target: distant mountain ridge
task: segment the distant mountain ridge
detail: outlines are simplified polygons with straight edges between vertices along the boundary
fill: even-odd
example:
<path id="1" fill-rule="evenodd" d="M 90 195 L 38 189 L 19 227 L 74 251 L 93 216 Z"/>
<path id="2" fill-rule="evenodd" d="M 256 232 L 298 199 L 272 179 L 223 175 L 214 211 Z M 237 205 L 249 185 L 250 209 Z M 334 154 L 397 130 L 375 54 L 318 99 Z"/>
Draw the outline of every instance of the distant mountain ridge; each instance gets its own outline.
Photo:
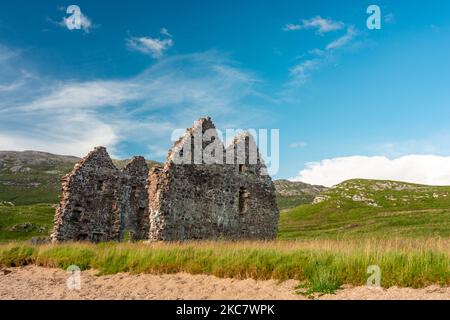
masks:
<path id="1" fill-rule="evenodd" d="M 61 186 L 60 180 L 62 176 L 70 172 L 74 166 L 81 158 L 65 155 L 58 155 L 45 152 L 35 151 L 0 151 L 0 202 L 4 201 L 16 204 L 57 203 L 60 192 Z M 121 160 L 112 159 L 114 163 L 120 170 L 130 161 L 129 159 Z M 146 161 L 150 168 L 159 164 L 157 161 L 147 160 Z"/>

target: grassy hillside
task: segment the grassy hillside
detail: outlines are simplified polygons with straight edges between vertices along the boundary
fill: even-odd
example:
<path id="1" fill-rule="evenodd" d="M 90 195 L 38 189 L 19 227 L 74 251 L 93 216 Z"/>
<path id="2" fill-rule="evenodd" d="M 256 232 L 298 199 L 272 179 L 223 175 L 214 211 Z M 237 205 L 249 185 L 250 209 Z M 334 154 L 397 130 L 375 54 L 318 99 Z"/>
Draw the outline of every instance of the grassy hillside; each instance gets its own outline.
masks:
<path id="1" fill-rule="evenodd" d="M 312 185 L 301 182 L 285 180 L 276 180 L 274 182 L 276 189 L 278 206 L 280 210 L 283 210 L 295 207 L 301 204 L 308 204 L 312 203 L 315 197 L 319 194 L 328 188 L 322 186 Z"/>
<path id="2" fill-rule="evenodd" d="M 450 237 L 450 187 L 440 187 L 419 185 L 392 181 L 356 180 L 347 181 L 329 189 L 322 187 L 284 180 L 275 181 L 277 192 L 277 200 L 282 211 L 279 227 L 279 239 L 341 238 L 384 237 Z M 35 236 L 47 236 L 50 232 L 54 214 L 54 206 L 58 201 L 60 190 L 60 178 L 71 170 L 79 158 L 32 151 L 20 152 L 0 152 L 0 241 L 28 239 Z M 122 169 L 128 160 L 114 160 L 117 167 Z M 157 165 L 156 161 L 148 161 L 149 166 Z"/>
<path id="3" fill-rule="evenodd" d="M 15 240 L 25 240 L 34 237 L 46 237 L 50 234 L 53 224 L 53 219 L 55 211 L 54 205 L 47 204 L 22 205 L 18 206 L 4 205 L 0 205 L 0 242 Z"/>
<path id="4" fill-rule="evenodd" d="M 48 153 L 32 151 L 18 152 L 14 152 L 0 151 L 0 202 L 10 202 L 16 205 L 27 205 L 39 203 L 57 203 L 59 198 L 61 186 L 61 177 L 71 171 L 80 158 L 69 156 L 54 155 Z M 122 169 L 130 160 L 112 160 L 118 169 Z M 147 160 L 149 167 L 158 165 L 158 162 Z"/>
<path id="5" fill-rule="evenodd" d="M 29 239 L 36 236 L 41 237 L 48 236 L 51 230 L 55 210 L 54 206 L 58 203 L 61 190 L 61 177 L 71 171 L 80 158 L 69 156 L 56 155 L 44 152 L 30 151 L 18 152 L 0 151 L 0 241 L 19 240 Z M 112 160 L 120 170 L 127 164 L 129 160 Z M 146 160 L 149 167 L 157 165 L 156 161 Z"/>
<path id="6" fill-rule="evenodd" d="M 379 237 L 383 238 L 396 237 L 450 237 L 450 187 L 429 186 L 390 181 L 363 180 L 359 179 L 347 181 L 327 190 L 315 199 L 314 204 L 302 205 L 281 214 L 279 229 L 279 239 L 320 238 L 346 238 Z"/>
<path id="7" fill-rule="evenodd" d="M 27 205 L 39 203 L 57 203 L 60 190 L 60 180 L 62 176 L 70 171 L 79 158 L 67 156 L 61 156 L 40 152 L 31 151 L 19 152 L 10 152 L 0 151 L 0 202 L 4 201 L 13 203 L 15 205 Z"/>

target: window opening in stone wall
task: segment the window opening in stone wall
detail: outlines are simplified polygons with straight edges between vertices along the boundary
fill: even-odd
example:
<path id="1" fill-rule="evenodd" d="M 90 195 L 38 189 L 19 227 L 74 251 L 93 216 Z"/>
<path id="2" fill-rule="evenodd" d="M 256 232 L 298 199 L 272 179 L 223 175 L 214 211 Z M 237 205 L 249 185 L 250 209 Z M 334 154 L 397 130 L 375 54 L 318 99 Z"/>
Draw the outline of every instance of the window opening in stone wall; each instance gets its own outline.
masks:
<path id="1" fill-rule="evenodd" d="M 247 168 L 246 165 L 242 164 L 239 164 L 239 173 L 241 173 L 245 172 Z"/>
<path id="2" fill-rule="evenodd" d="M 82 211 L 83 210 L 78 209 L 74 209 L 72 212 L 71 216 L 71 220 L 75 222 L 79 222 L 81 217 Z"/>
<path id="3" fill-rule="evenodd" d="M 190 164 L 194 164 L 195 162 L 195 143 L 194 136 L 192 135 L 190 136 L 191 140 L 190 139 L 191 143 L 191 150 L 190 148 L 191 155 Z"/>
<path id="4" fill-rule="evenodd" d="M 88 234 L 86 233 L 79 233 L 76 238 L 77 241 L 81 241 L 88 240 Z"/>
<path id="5" fill-rule="evenodd" d="M 239 213 L 241 213 L 241 214 L 246 212 L 248 207 L 248 199 L 249 195 L 246 189 L 244 188 L 240 188 L 239 193 Z"/>

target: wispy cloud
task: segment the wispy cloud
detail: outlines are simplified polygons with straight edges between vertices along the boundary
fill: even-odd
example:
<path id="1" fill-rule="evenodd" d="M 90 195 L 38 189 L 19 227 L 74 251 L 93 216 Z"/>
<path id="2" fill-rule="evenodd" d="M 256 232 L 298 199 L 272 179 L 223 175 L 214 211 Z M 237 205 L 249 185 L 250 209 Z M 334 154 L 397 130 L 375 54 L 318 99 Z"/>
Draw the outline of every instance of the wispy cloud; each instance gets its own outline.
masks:
<path id="1" fill-rule="evenodd" d="M 166 36 L 172 38 L 172 36 L 170 32 L 169 32 L 167 28 L 164 27 L 160 29 L 160 32 L 161 34 Z"/>
<path id="2" fill-rule="evenodd" d="M 151 56 L 156 59 L 163 57 L 165 53 L 169 48 L 173 46 L 174 42 L 171 38 L 165 39 L 146 37 L 133 37 L 126 40 L 127 47 L 131 50 L 140 52 Z"/>
<path id="3" fill-rule="evenodd" d="M 392 159 L 382 156 L 375 156 L 371 157 L 363 156 L 355 156 L 326 159 L 319 162 L 307 163 L 305 169 L 301 170 L 297 176 L 291 180 L 302 181 L 307 183 L 331 186 L 346 180 L 357 178 L 395 180 L 416 183 L 435 185 L 450 185 L 450 157 L 446 157 L 430 155 L 413 155 L 415 154 Z"/>
<path id="4" fill-rule="evenodd" d="M 0 91 L 0 150 L 8 149 L 13 150 L 35 149 L 52 152 L 82 156 L 96 145 L 104 145 L 117 157 L 130 156 L 124 150 L 131 144 L 134 150 L 140 150 L 149 158 L 156 158 L 162 156 L 171 144 L 171 130 L 189 127 L 196 118 L 207 115 L 214 117 L 219 125 L 224 124 L 238 127 L 257 114 L 261 115 L 265 111 L 256 108 L 265 102 L 254 85 L 259 83 L 255 75 L 247 71 L 237 68 L 231 60 L 215 51 L 201 53 L 168 57 L 159 60 L 152 66 L 136 76 L 124 79 L 118 79 L 87 81 L 64 81 L 48 78 L 43 75 L 32 77 L 22 72 L 24 57 L 17 57 L 0 64 L 0 69 L 15 68 L 15 73 L 11 69 L 7 80 L 4 73 L 0 74 L 0 84 L 5 85 L 10 84 L 9 91 Z M 15 82 L 22 82 L 21 87 L 13 87 Z"/>
<path id="5" fill-rule="evenodd" d="M 355 38 L 359 34 L 357 29 L 352 25 L 347 26 L 342 22 L 329 19 L 324 19 L 319 16 L 308 20 L 303 20 L 302 25 L 287 25 L 285 29 L 293 30 L 308 29 L 315 28 L 319 34 L 321 34 L 332 31 L 340 30 L 345 28 L 345 34 L 342 35 L 329 43 L 322 48 L 314 48 L 304 55 L 304 59 L 299 62 L 290 69 L 291 80 L 286 84 L 285 89 L 281 92 L 284 99 L 291 95 L 292 90 L 296 90 L 298 86 L 302 85 L 310 78 L 312 73 L 320 68 L 334 59 L 336 51 L 350 45 Z"/>
<path id="6" fill-rule="evenodd" d="M 450 132 L 442 131 L 425 136 L 403 140 L 393 140 L 378 144 L 370 144 L 365 148 L 365 152 L 385 155 L 391 158 L 395 158 L 409 154 L 436 154 L 445 155 L 450 148 Z"/>
<path id="7" fill-rule="evenodd" d="M 346 45 L 352 41 L 357 34 L 357 29 L 353 26 L 349 26 L 347 29 L 346 34 L 333 41 L 326 46 L 327 51 L 328 50 L 332 50 L 340 48 Z"/>
<path id="8" fill-rule="evenodd" d="M 303 141 L 299 141 L 297 142 L 296 142 L 289 144 L 289 147 L 292 148 L 303 148 L 307 146 L 307 143 Z"/>
<path id="9" fill-rule="evenodd" d="M 19 80 L 9 84 L 3 85 L 5 84 L 0 84 L 0 92 L 11 92 L 16 90 L 20 87 L 24 85 L 24 82 Z"/>
<path id="10" fill-rule="evenodd" d="M 344 23 L 327 18 L 322 18 L 321 16 L 317 16 L 310 19 L 303 20 L 298 24 L 286 24 L 283 29 L 285 31 L 293 31 L 307 29 L 316 29 L 318 34 L 322 34 L 342 29 L 344 27 Z"/>
<path id="11" fill-rule="evenodd" d="M 90 18 L 86 15 L 80 10 L 79 14 L 80 22 L 80 29 L 87 33 L 89 33 L 95 26 Z M 66 28 L 69 30 L 77 30 L 70 26 L 73 22 L 73 17 L 70 15 L 74 14 L 72 10 L 70 13 L 68 11 L 68 16 L 63 17 L 61 21 L 58 24 L 62 27 Z M 62 10 L 66 11 L 67 9 L 61 6 L 60 10 Z"/>
<path id="12" fill-rule="evenodd" d="M 384 22 L 386 22 L 388 24 L 394 24 L 395 22 L 395 15 L 393 13 L 389 13 L 384 16 Z"/>
<path id="13" fill-rule="evenodd" d="M 306 60 L 296 65 L 290 70 L 291 74 L 295 76 L 296 77 L 302 77 L 302 78 L 306 77 L 308 73 L 317 68 L 320 63 L 320 59 L 316 59 L 312 60 Z"/>
<path id="14" fill-rule="evenodd" d="M 298 24 L 286 24 L 283 28 L 284 31 L 292 31 L 301 30 L 302 28 L 302 26 Z"/>
<path id="15" fill-rule="evenodd" d="M 19 54 L 17 51 L 14 51 L 7 47 L 0 44 L 0 63 L 3 63 L 15 57 Z"/>

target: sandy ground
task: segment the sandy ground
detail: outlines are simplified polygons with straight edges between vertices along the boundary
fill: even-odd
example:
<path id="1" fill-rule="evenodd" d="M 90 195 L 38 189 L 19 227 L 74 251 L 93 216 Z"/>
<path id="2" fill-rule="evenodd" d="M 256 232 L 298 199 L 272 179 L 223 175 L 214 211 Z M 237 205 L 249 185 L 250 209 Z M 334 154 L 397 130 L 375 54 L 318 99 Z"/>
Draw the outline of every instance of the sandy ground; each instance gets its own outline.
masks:
<path id="1" fill-rule="evenodd" d="M 287 281 L 280 284 L 275 281 L 265 281 L 225 279 L 204 275 L 193 275 L 181 273 L 170 275 L 151 275 L 147 274 L 133 275 L 124 273 L 106 276 L 97 276 L 95 271 L 91 270 L 81 272 L 81 290 L 68 290 L 67 285 L 68 273 L 64 270 L 32 266 L 17 268 L 11 268 L 0 270 L 0 299 L 160 299 L 292 299 L 306 299 L 293 293 L 293 289 L 297 282 L 293 280 Z M 370 289 L 366 287 L 348 287 L 340 291 L 335 295 L 326 295 L 320 299 L 443 299 L 450 300 L 450 288 L 441 288 L 436 285 L 421 289 L 400 288 L 378 289 Z"/>

